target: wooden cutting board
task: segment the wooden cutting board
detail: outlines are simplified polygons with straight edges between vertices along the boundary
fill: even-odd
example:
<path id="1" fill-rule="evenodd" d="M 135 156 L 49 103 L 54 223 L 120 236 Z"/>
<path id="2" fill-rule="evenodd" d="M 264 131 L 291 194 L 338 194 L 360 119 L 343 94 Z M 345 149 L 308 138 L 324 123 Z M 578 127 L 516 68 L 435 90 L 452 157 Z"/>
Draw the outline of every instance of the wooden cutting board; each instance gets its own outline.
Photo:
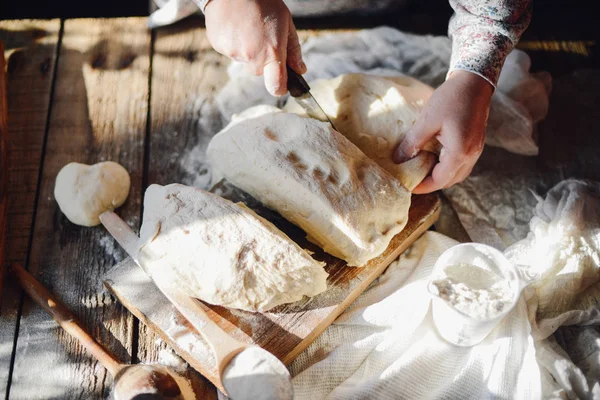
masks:
<path id="1" fill-rule="evenodd" d="M 301 246 L 313 252 L 313 257 L 326 262 L 326 270 L 329 274 L 326 291 L 310 299 L 305 299 L 292 304 L 283 305 L 264 313 L 255 313 L 227 309 L 223 307 L 205 305 L 207 312 L 225 331 L 240 340 L 261 346 L 275 355 L 287 365 L 325 330 L 385 269 L 393 261 L 436 221 L 439 215 L 441 204 L 437 194 L 413 195 L 408 222 L 404 230 L 394 237 L 385 252 L 362 267 L 346 267 L 345 262 L 329 255 L 306 240 L 304 232 L 271 210 L 267 209 L 246 193 L 225 182 L 215 187 L 212 191 L 233 201 L 241 201 L 261 215 L 271 221 Z M 218 378 L 215 361 L 208 344 L 196 333 L 161 293 L 151 280 L 131 258 L 127 258 L 107 273 L 104 282 L 107 289 L 118 298 L 121 303 L 143 322 L 158 333 L 181 357 L 223 391 Z"/>

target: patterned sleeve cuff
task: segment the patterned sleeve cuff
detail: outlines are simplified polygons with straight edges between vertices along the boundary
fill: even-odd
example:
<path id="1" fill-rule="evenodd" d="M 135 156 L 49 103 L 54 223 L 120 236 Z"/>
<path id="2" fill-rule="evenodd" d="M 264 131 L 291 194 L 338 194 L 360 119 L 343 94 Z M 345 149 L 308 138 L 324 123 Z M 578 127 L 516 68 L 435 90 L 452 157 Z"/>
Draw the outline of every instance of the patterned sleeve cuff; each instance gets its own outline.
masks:
<path id="1" fill-rule="evenodd" d="M 452 51 L 448 75 L 455 70 L 464 70 L 472 72 L 482 77 L 492 84 L 495 89 L 501 70 L 508 53 L 512 50 L 513 44 L 509 38 L 493 30 L 482 27 L 473 27 L 467 26 L 454 33 Z"/>
<path id="2" fill-rule="evenodd" d="M 203 13 L 204 13 L 206 6 L 210 0 L 194 0 L 195 2 L 202 12 Z"/>

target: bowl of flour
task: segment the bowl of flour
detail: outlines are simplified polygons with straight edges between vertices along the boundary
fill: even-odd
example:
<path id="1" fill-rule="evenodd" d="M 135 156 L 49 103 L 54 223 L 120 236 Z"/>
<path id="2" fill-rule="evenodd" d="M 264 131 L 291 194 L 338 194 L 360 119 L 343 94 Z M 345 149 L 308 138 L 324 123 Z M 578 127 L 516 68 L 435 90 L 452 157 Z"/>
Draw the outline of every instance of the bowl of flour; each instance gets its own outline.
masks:
<path id="1" fill-rule="evenodd" d="M 515 267 L 496 248 L 476 243 L 465 243 L 454 246 L 442 253 L 434 266 L 428 288 L 432 296 L 432 313 L 434 322 L 439 334 L 447 341 L 458 346 L 469 347 L 482 341 L 515 306 L 521 291 L 521 284 Z"/>

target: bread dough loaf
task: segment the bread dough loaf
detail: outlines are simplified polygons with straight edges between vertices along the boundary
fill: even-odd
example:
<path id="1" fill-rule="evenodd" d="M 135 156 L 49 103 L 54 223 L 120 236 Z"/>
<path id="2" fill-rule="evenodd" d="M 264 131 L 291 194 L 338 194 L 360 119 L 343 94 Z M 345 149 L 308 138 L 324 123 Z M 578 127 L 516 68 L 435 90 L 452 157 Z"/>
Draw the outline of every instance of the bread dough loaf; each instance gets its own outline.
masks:
<path id="1" fill-rule="evenodd" d="M 427 151 L 422 152 L 412 159 L 402 164 L 396 164 L 392 158 L 393 152 L 415 122 L 425 103 L 433 92 L 433 88 L 417 80 L 405 76 L 387 77 L 355 73 L 342 75 L 332 79 L 318 80 L 310 83 L 312 93 L 338 130 L 372 159 L 398 179 L 410 190 L 414 189 L 430 171 L 436 161 L 436 156 L 431 152 L 436 152 L 436 140 L 426 147 Z M 291 96 L 284 108 L 285 111 L 306 115 L 304 111 Z"/>
<path id="2" fill-rule="evenodd" d="M 243 205 L 234 203 L 208 192 L 178 184 L 172 184 L 167 186 L 151 185 L 145 193 L 143 220 L 140 236 L 139 262 L 151 271 L 153 279 L 167 279 L 190 295 L 212 304 L 250 311 L 266 311 L 278 305 L 299 300 L 304 296 L 313 296 L 325 290 L 327 274 L 324 270 L 324 263 L 318 262 L 271 223 Z"/>
<path id="3" fill-rule="evenodd" d="M 61 169 L 56 178 L 54 196 L 63 214 L 73 223 L 84 226 L 94 226 L 100 224 L 99 215 L 106 211 L 111 211 L 120 206 L 126 201 L 130 188 L 130 177 L 126 169 L 117 163 L 108 161 L 90 165 L 73 162 L 68 164 Z"/>
<path id="4" fill-rule="evenodd" d="M 251 109 L 239 116 L 212 139 L 207 150 L 209 162 L 232 183 L 242 189 L 305 230 L 309 239 L 331 254 L 347 261 L 348 265 L 361 266 L 384 251 L 394 235 L 401 231 L 406 224 L 410 202 L 410 194 L 402 184 L 370 159 L 342 135 L 330 128 L 329 124 L 281 111 L 275 107 L 264 107 Z"/>

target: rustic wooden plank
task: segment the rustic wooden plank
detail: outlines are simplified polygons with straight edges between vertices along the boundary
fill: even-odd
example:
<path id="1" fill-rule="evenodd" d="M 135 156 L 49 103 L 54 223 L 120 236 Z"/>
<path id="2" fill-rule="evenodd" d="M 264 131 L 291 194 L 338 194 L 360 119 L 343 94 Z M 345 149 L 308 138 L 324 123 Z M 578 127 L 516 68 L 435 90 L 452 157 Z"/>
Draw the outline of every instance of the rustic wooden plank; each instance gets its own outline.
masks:
<path id="1" fill-rule="evenodd" d="M 6 261 L 25 264 L 27 255 L 44 139 L 60 28 L 60 20 L 36 21 L 22 20 L 20 21 L 0 21 L 0 39 L 5 43 L 7 63 L 8 135 L 8 204 L 6 248 Z M 6 397 L 8 389 L 8 380 L 20 299 L 20 292 L 7 276 L 4 287 L 0 320 L 0 397 Z"/>
<path id="2" fill-rule="evenodd" d="M 212 134 L 219 130 L 220 120 L 212 108 L 212 97 L 227 80 L 225 68 L 227 60 L 213 51 L 197 18 L 191 18 L 174 25 L 157 30 L 154 45 L 151 86 L 151 114 L 150 149 L 148 175 L 148 183 L 160 183 L 183 182 L 204 187 L 208 184 L 208 174 L 198 179 L 197 174 L 185 168 L 180 157 L 199 142 L 207 144 Z M 158 352 L 166 349 L 157 347 L 156 343 L 162 340 L 144 324 L 140 324 L 138 351 L 138 359 L 143 362 L 161 361 Z M 201 390 L 206 398 L 216 397 L 216 392 L 211 383 L 191 369 L 187 373 Z M 198 170 L 209 169 L 199 165 Z"/>
<path id="3" fill-rule="evenodd" d="M 145 18 L 127 19 L 85 19 L 65 21 L 58 63 L 48 136 L 31 250 L 29 270 L 77 315 L 91 335 L 123 362 L 130 361 L 133 332 L 133 317 L 102 289 L 101 278 L 108 268 L 124 256 L 102 227 L 88 228 L 75 226 L 63 216 L 53 198 L 54 181 L 59 169 L 72 160 L 89 164 L 105 160 L 118 161 L 130 172 L 132 186 L 128 200 L 118 213 L 134 227 L 139 223 L 145 134 L 147 117 L 150 35 L 145 26 Z M 23 307 L 10 394 L 14 399 L 45 398 L 73 399 L 105 397 L 110 381 L 106 372 L 68 335 L 61 331 L 49 316 L 27 299 Z"/>
<path id="4" fill-rule="evenodd" d="M 198 144 L 205 148 L 211 138 L 221 127 L 220 115 L 212 105 L 213 97 L 228 80 L 226 69 L 229 61 L 211 48 L 203 28 L 198 27 L 198 21 L 194 18 L 180 22 L 176 25 L 161 29 L 156 32 L 153 62 L 150 145 L 150 160 L 148 174 L 148 183 L 166 184 L 178 182 L 206 188 L 210 177 L 209 168 L 203 164 L 191 165 L 191 169 L 187 168 L 183 159 L 187 152 Z M 196 154 L 195 158 L 202 161 L 204 154 Z"/>
<path id="5" fill-rule="evenodd" d="M 6 256 L 6 235 L 8 204 L 8 150 L 7 111 L 6 72 L 6 68 L 5 47 L 3 42 L 0 38 L 0 309 L 1 303 L 4 275 Z"/>
<path id="6" fill-rule="evenodd" d="M 394 260 L 434 223 L 440 212 L 441 203 L 437 194 L 414 196 L 409 215 L 409 221 L 405 229 L 393 238 L 387 250 L 381 255 L 360 268 L 346 267 L 344 262 L 326 254 L 315 246 L 310 245 L 299 230 L 271 215 L 268 218 L 300 245 L 314 251 L 314 257 L 327 263 L 326 270 L 329 274 L 326 291 L 312 298 L 279 307 L 265 313 L 254 313 L 207 305 L 208 314 L 229 334 L 243 341 L 261 346 L 288 364 L 323 332 L 386 268 Z M 107 274 L 105 283 L 110 290 L 124 305 L 147 325 L 153 329 L 167 342 L 190 364 L 220 388 L 215 361 L 208 345 L 166 299 L 142 270 L 130 259 L 126 259 Z M 245 201 L 246 204 L 266 216 L 265 212 L 252 201 Z"/>

